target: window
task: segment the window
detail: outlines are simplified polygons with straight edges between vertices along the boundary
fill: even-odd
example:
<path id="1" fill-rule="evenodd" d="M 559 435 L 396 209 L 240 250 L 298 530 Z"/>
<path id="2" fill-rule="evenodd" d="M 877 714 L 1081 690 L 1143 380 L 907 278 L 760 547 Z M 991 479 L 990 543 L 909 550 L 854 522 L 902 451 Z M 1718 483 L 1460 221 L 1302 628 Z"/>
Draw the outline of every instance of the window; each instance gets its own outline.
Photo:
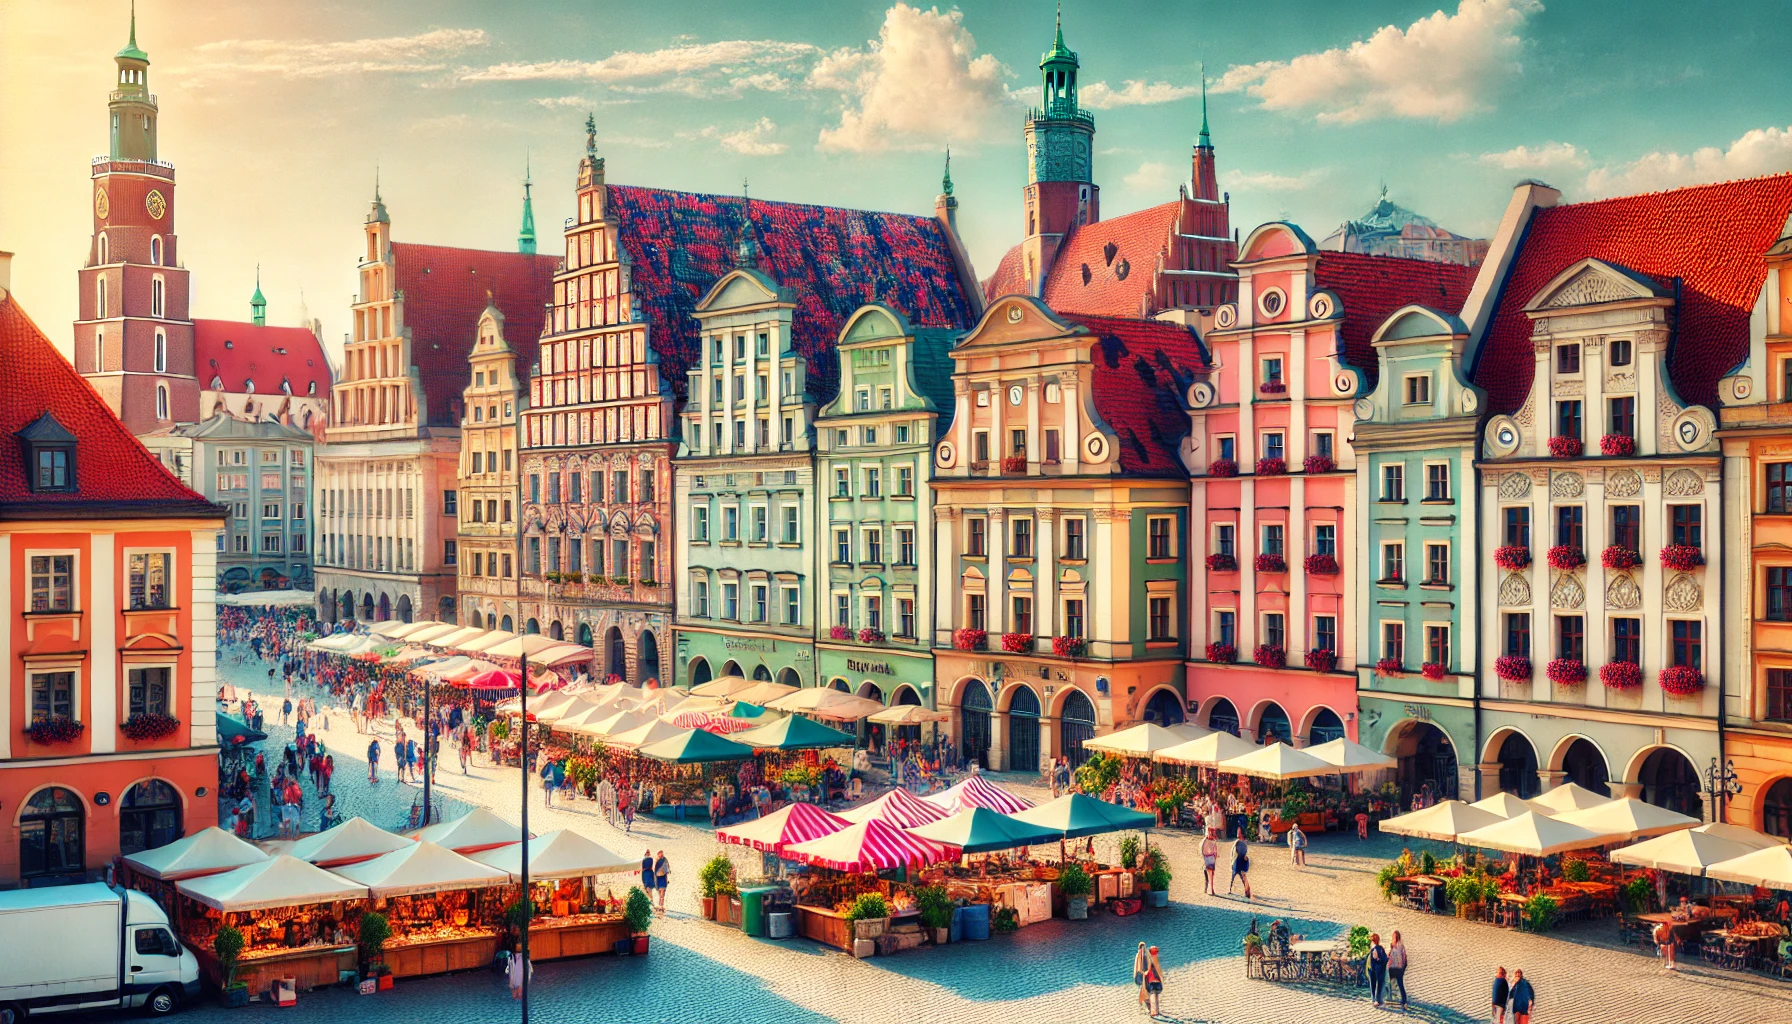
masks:
<path id="1" fill-rule="evenodd" d="M 1614 505 L 1610 507 L 1611 519 L 1610 545 L 1620 547 L 1633 553 L 1640 553 L 1640 534 L 1641 522 L 1640 505 Z"/>
<path id="2" fill-rule="evenodd" d="M 572 473 L 567 477 L 568 493 L 568 501 L 575 504 L 582 503 L 583 473 Z"/>
<path id="3" fill-rule="evenodd" d="M 1610 661 L 1640 664 L 1642 651 L 1641 619 L 1631 617 L 1620 617 L 1611 619 L 1612 635 Z"/>
<path id="4" fill-rule="evenodd" d="M 1283 379 L 1283 359 L 1279 356 L 1265 357 L 1262 361 L 1262 378 L 1265 385 L 1281 384 Z"/>
<path id="5" fill-rule="evenodd" d="M 980 557 L 986 555 L 986 520 L 982 518 L 968 518 L 967 523 L 967 532 L 966 551 L 967 555 Z"/>
<path id="6" fill-rule="evenodd" d="M 1382 623 L 1382 658 L 1389 659 L 1404 665 L 1404 623 L 1394 621 Z"/>
<path id="7" fill-rule="evenodd" d="M 783 589 L 784 599 L 784 623 L 790 625 L 798 625 L 801 621 L 800 589 L 793 587 Z"/>
<path id="8" fill-rule="evenodd" d="M 151 300 L 151 315 L 155 317 L 164 317 L 165 310 L 166 285 L 164 279 L 159 276 L 152 280 Z M 161 372 L 165 367 L 159 364 L 156 372 Z"/>
<path id="9" fill-rule="evenodd" d="M 1671 623 L 1672 645 L 1672 665 L 1701 669 L 1702 665 L 1702 622 L 1697 620 L 1676 620 Z"/>
<path id="10" fill-rule="evenodd" d="M 1404 405 L 1426 405 L 1430 403 L 1431 378 L 1429 374 L 1408 375 L 1404 380 L 1405 388 Z"/>
<path id="11" fill-rule="evenodd" d="M 1147 521 L 1148 537 L 1148 559 L 1170 559 L 1175 557 L 1173 538 L 1173 519 L 1166 517 L 1152 517 Z"/>
<path id="12" fill-rule="evenodd" d="M 898 598 L 897 605 L 896 635 L 903 637 L 912 637 L 916 635 L 915 601 L 910 598 Z"/>
<path id="13" fill-rule="evenodd" d="M 1336 529 L 1336 524 L 1316 524 L 1314 527 L 1313 554 L 1336 556 L 1336 545 L 1335 541 Z"/>
<path id="14" fill-rule="evenodd" d="M 850 497 L 850 470 L 844 467 L 835 469 L 835 497 Z"/>
<path id="15" fill-rule="evenodd" d="M 1504 531 L 1504 545 L 1528 549 L 1530 545 L 1530 507 L 1507 507 L 1503 509 Z"/>
<path id="16" fill-rule="evenodd" d="M 768 586 L 755 584 L 751 589 L 752 597 L 752 622 L 764 623 L 768 621 Z"/>
<path id="17" fill-rule="evenodd" d="M 1765 468 L 1765 478 L 1766 492 L 1765 511 L 1774 514 L 1784 514 L 1792 512 L 1792 463 L 1770 463 Z M 1792 367 L 1792 360 L 1788 360 L 1788 365 Z"/>
<path id="18" fill-rule="evenodd" d="M 897 424 L 894 429 L 895 433 L 895 443 L 900 444 L 906 444 L 910 442 L 911 428 L 909 424 Z"/>
<path id="19" fill-rule="evenodd" d="M 1337 648 L 1337 618 L 1332 615 L 1319 615 L 1314 617 L 1313 647 L 1319 650 L 1336 652 Z"/>
<path id="20" fill-rule="evenodd" d="M 1012 525 L 1012 541 L 1010 547 L 1010 556 L 1014 558 L 1028 558 L 1032 557 L 1033 548 L 1032 543 L 1032 520 L 1028 518 L 1015 518 Z"/>
<path id="21" fill-rule="evenodd" d="M 875 630 L 881 630 L 882 626 L 881 612 L 882 606 L 882 599 L 880 595 L 866 595 L 865 600 L 865 623 L 868 628 Z"/>
<path id="22" fill-rule="evenodd" d="M 1285 528 L 1283 524 L 1264 524 L 1262 528 L 1262 553 L 1279 556 L 1284 555 L 1284 538 Z"/>
<path id="23" fill-rule="evenodd" d="M 1425 626 L 1426 648 L 1426 663 L 1448 667 L 1450 663 L 1450 628 L 1446 625 L 1429 624 Z"/>
<path id="24" fill-rule="evenodd" d="M 1450 567 L 1449 546 L 1445 544 L 1426 544 L 1426 566 L 1427 570 L 1426 583 L 1432 585 L 1447 585 L 1450 580 Z"/>
<path id="25" fill-rule="evenodd" d="M 1234 435 L 1220 435 L 1215 438 L 1219 459 L 1229 461 L 1236 461 L 1236 440 Z"/>
<path id="26" fill-rule="evenodd" d="M 865 563 L 879 565 L 883 563 L 881 543 L 882 537 L 880 528 L 870 528 L 865 530 L 864 537 Z"/>
<path id="27" fill-rule="evenodd" d="M 709 541 L 709 507 L 700 505 L 692 508 L 692 536 L 695 541 L 705 542 Z"/>
<path id="28" fill-rule="evenodd" d="M 526 572 L 535 575 L 541 573 L 541 542 L 539 537 L 529 537 L 526 552 Z"/>
<path id="29" fill-rule="evenodd" d="M 1573 661 L 1585 662 L 1584 626 L 1583 616 L 1565 615 L 1556 617 L 1556 657 Z"/>
<path id="30" fill-rule="evenodd" d="M 282 537 L 279 533 L 263 534 L 261 549 L 263 554 L 276 554 L 282 551 Z"/>
<path id="31" fill-rule="evenodd" d="M 784 515 L 783 526 L 783 544 L 794 544 L 799 543 L 800 536 L 799 529 L 799 507 L 795 503 L 784 506 L 783 511 Z"/>
<path id="32" fill-rule="evenodd" d="M 1045 428 L 1044 433 L 1044 462 L 1054 464 L 1061 461 L 1061 446 L 1060 431 L 1053 428 Z"/>
<path id="33" fill-rule="evenodd" d="M 851 534 L 849 529 L 838 529 L 834 531 L 836 553 L 835 562 L 839 564 L 849 564 L 851 560 Z"/>
<path id="34" fill-rule="evenodd" d="M 897 478 L 896 495 L 901 496 L 914 496 L 914 470 L 912 466 L 905 465 L 897 467 Z"/>
<path id="35" fill-rule="evenodd" d="M 881 472 L 879 468 L 869 466 L 865 471 L 865 496 L 869 498 L 876 498 L 881 497 Z"/>
<path id="36" fill-rule="evenodd" d="M 1064 558 L 1070 560 L 1086 560 L 1086 520 L 1081 517 L 1069 517 L 1065 519 Z"/>
<path id="37" fill-rule="evenodd" d="M 170 669 L 166 667 L 151 667 L 147 668 L 132 668 L 128 674 L 128 715 L 132 716 L 148 714 L 169 714 L 169 683 Z"/>
<path id="38" fill-rule="evenodd" d="M 709 585 L 707 580 L 699 579 L 694 582 L 693 593 L 694 614 L 699 617 L 709 617 Z"/>
<path id="39" fill-rule="evenodd" d="M 739 540 L 738 523 L 738 508 L 734 506 L 726 506 L 723 510 L 723 540 L 731 542 Z"/>
<path id="40" fill-rule="evenodd" d="M 1559 506 L 1556 510 L 1556 544 L 1584 550 L 1584 539 L 1583 506 Z"/>
<path id="41" fill-rule="evenodd" d="M 1390 542 L 1382 544 L 1382 569 L 1381 582 L 1392 583 L 1404 582 L 1404 545 L 1400 542 Z"/>
<path id="42" fill-rule="evenodd" d="M 1617 367 L 1630 365 L 1632 360 L 1632 342 L 1628 339 L 1611 339 L 1608 344 L 1609 362 L 1611 366 Z"/>
<path id="43" fill-rule="evenodd" d="M 1174 639 L 1172 599 L 1168 597 L 1152 596 L 1148 602 L 1148 640 L 1161 641 Z"/>
<path id="44" fill-rule="evenodd" d="M 1425 466 L 1427 478 L 1426 500 L 1434 502 L 1448 502 L 1451 496 L 1450 477 L 1450 467 L 1448 463 L 1430 463 Z"/>
<path id="45" fill-rule="evenodd" d="M 156 390 L 156 414 L 158 419 L 170 419 L 168 391 L 166 387 L 158 384 Z"/>
<path id="46" fill-rule="evenodd" d="M 31 608 L 32 612 L 69 611 L 74 610 L 73 585 L 73 572 L 74 556 L 70 554 L 57 555 L 32 555 L 30 559 Z"/>
<path id="47" fill-rule="evenodd" d="M 532 503 L 540 503 L 540 476 L 532 474 L 529 478 L 529 501 Z"/>
<path id="48" fill-rule="evenodd" d="M 1279 431 L 1266 431 L 1262 436 L 1263 448 L 1262 457 L 1270 459 L 1285 459 L 1285 435 Z"/>
<path id="49" fill-rule="evenodd" d="M 640 501 L 644 503 L 650 503 L 656 501 L 656 491 L 655 476 L 651 467 L 644 465 L 639 479 Z"/>
<path id="50" fill-rule="evenodd" d="M 1636 399 L 1632 396 L 1612 398 L 1608 401 L 1609 421 L 1608 434 L 1630 437 L 1635 435 L 1636 421 Z"/>
<path id="51" fill-rule="evenodd" d="M 1027 434 L 1025 429 L 1011 429 L 1010 434 L 1010 443 L 1009 448 L 1010 454 L 1017 456 L 1024 456 L 1027 452 Z"/>
<path id="52" fill-rule="evenodd" d="M 1556 367 L 1556 372 L 1563 374 L 1578 374 L 1581 370 L 1581 347 L 1579 343 L 1567 343 L 1555 345 Z"/>
<path id="53" fill-rule="evenodd" d="M 1064 603 L 1064 635 L 1072 637 L 1085 637 L 1085 602 L 1081 599 L 1066 599 Z"/>
<path id="54" fill-rule="evenodd" d="M 457 561 L 457 541 L 453 540 L 445 540 L 443 551 L 443 564 L 449 566 L 456 565 Z"/>
<path id="55" fill-rule="evenodd" d="M 1400 502 L 1404 501 L 1404 465 L 1400 463 L 1387 463 L 1382 466 L 1382 489 L 1381 501 Z"/>
<path id="56" fill-rule="evenodd" d="M 31 677 L 31 698 L 30 715 L 33 722 L 54 717 L 73 717 L 74 672 L 35 672 Z"/>
<path id="57" fill-rule="evenodd" d="M 1215 613 L 1215 635 L 1217 644 L 1236 647 L 1236 612 L 1229 610 L 1220 610 Z"/>
<path id="58" fill-rule="evenodd" d="M 282 505 L 278 503 L 264 503 L 263 519 L 281 519 Z"/>
<path id="59" fill-rule="evenodd" d="M 1671 544 L 1682 545 L 1698 548 L 1702 547 L 1702 505 L 1670 505 L 1671 517 Z"/>
<path id="60" fill-rule="evenodd" d="M 576 575 L 583 572 L 583 565 L 582 565 L 584 546 L 579 540 L 573 539 L 567 544 L 568 564 L 568 570 Z"/>
<path id="61" fill-rule="evenodd" d="M 768 509 L 764 506 L 753 506 L 751 510 L 752 520 L 752 532 L 751 539 L 756 543 L 765 543 L 769 541 Z"/>
<path id="62" fill-rule="evenodd" d="M 851 600 L 849 595 L 842 593 L 835 595 L 835 624 L 842 627 L 851 627 Z"/>
<path id="63" fill-rule="evenodd" d="M 1504 614 L 1504 654 L 1512 656 L 1526 658 L 1530 657 L 1530 614 L 1521 612 L 1513 612 Z"/>
<path id="64" fill-rule="evenodd" d="M 1770 621 L 1792 621 L 1792 568 L 1775 566 L 1766 568 L 1765 618 Z"/>
<path id="65" fill-rule="evenodd" d="M 877 444 L 877 431 L 875 427 L 863 427 L 861 433 L 863 445 L 874 446 Z"/>
<path id="66" fill-rule="evenodd" d="M 453 490 L 445 490 L 443 493 L 443 503 L 442 514 L 447 515 L 457 515 L 457 491 Z M 557 491 L 557 475 L 556 477 L 556 489 Z"/>
<path id="67" fill-rule="evenodd" d="M 1215 553 L 1234 557 L 1236 553 L 1236 524 L 1225 523 L 1214 526 Z"/>
<path id="68" fill-rule="evenodd" d="M 1329 431 L 1317 431 L 1312 436 L 1312 453 L 1327 459 L 1332 459 L 1334 455 L 1334 434 Z"/>
<path id="69" fill-rule="evenodd" d="M 1582 439 L 1582 404 L 1580 400 L 1559 401 L 1556 406 L 1556 425 L 1555 436 L 1565 438 Z"/>
<path id="70" fill-rule="evenodd" d="M 1766 673 L 1766 694 L 1767 700 L 1764 718 L 1771 721 L 1785 721 L 1792 720 L 1792 670 L 1784 669 L 1768 669 Z"/>
<path id="71" fill-rule="evenodd" d="M 722 617 L 725 619 L 738 621 L 738 583 L 724 582 L 722 586 L 723 612 Z"/>
<path id="72" fill-rule="evenodd" d="M 896 564 L 907 566 L 915 566 L 915 532 L 913 528 L 907 527 L 899 527 L 895 531 L 897 553 Z"/>
<path id="73" fill-rule="evenodd" d="M 167 552 L 150 552 L 146 553 L 132 553 L 129 557 L 129 600 L 131 609 L 162 609 L 170 607 L 172 554 Z"/>
<path id="74" fill-rule="evenodd" d="M 1264 643 L 1269 646 L 1279 648 L 1285 648 L 1286 642 L 1286 635 L 1285 614 L 1280 612 L 1269 612 L 1264 614 Z"/>
<path id="75" fill-rule="evenodd" d="M 967 596 L 966 609 L 966 627 L 973 630 L 985 630 L 987 625 L 986 610 L 986 596 L 982 594 L 971 594 Z"/>
<path id="76" fill-rule="evenodd" d="M 41 447 L 36 450 L 37 472 L 37 492 L 65 491 L 74 489 L 74 475 L 71 471 L 71 451 L 66 448 L 49 448 Z"/>

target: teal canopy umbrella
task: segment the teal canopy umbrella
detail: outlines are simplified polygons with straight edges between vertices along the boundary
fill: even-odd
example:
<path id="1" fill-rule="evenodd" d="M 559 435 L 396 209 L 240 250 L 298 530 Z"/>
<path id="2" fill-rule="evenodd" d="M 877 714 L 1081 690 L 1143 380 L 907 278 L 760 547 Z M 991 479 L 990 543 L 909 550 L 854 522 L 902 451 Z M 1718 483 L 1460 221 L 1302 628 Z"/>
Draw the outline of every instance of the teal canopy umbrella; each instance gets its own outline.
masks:
<path id="1" fill-rule="evenodd" d="M 1147 829 L 1157 825 L 1156 815 L 1129 809 L 1079 793 L 1072 793 L 1042 805 L 1018 812 L 1010 816 L 1015 821 L 1026 825 L 1052 829 L 1055 837 L 1070 839 L 1118 831 Z"/>
<path id="2" fill-rule="evenodd" d="M 807 717 L 792 715 L 749 730 L 734 734 L 731 738 L 734 742 L 758 749 L 792 750 L 854 745 L 856 739 L 853 735 L 821 724 Z"/>
<path id="3" fill-rule="evenodd" d="M 758 718 L 766 715 L 766 709 L 762 706 L 742 701 L 736 701 L 731 707 L 727 708 L 724 713 L 733 718 Z"/>
<path id="4" fill-rule="evenodd" d="M 261 730 L 253 729 L 239 719 L 220 713 L 215 716 L 217 734 L 220 745 L 226 747 L 238 746 L 267 739 L 267 734 Z"/>
<path id="5" fill-rule="evenodd" d="M 692 730 L 684 734 L 641 747 L 637 752 L 641 756 L 673 763 L 695 763 L 746 759 L 752 756 L 753 748 L 703 730 Z"/>
<path id="6" fill-rule="evenodd" d="M 1058 841 L 1064 834 L 1056 828 L 1020 822 L 1014 817 L 981 807 L 968 809 L 926 825 L 906 829 L 911 835 L 962 848 L 965 853 L 977 853 L 1009 849 Z"/>

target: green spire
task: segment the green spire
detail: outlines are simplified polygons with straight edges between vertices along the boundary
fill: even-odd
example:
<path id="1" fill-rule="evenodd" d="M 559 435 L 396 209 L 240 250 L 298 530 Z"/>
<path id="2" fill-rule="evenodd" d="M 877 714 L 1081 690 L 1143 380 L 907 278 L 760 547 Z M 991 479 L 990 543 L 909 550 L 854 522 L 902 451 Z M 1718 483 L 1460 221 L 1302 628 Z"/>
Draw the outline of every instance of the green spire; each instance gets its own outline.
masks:
<path id="1" fill-rule="evenodd" d="M 259 263 L 256 269 L 256 287 L 251 299 L 252 323 L 258 326 L 264 326 L 266 322 L 266 300 L 260 288 Z"/>
<path id="2" fill-rule="evenodd" d="M 950 151 L 948 147 L 945 154 L 945 165 L 942 183 L 942 190 L 943 194 L 950 196 L 954 191 L 953 185 L 950 173 Z"/>
<path id="3" fill-rule="evenodd" d="M 537 250 L 537 244 L 532 206 L 531 188 L 532 184 L 529 158 L 526 153 L 523 209 L 521 227 L 518 239 L 518 253 L 534 254 Z"/>
<path id="4" fill-rule="evenodd" d="M 1207 87 L 1204 60 L 1201 65 L 1202 122 L 1199 137 L 1199 146 L 1203 148 L 1212 148 L 1208 122 L 1207 97 Z"/>
<path id="5" fill-rule="evenodd" d="M 1066 46 L 1062 29 L 1062 0 L 1057 3 L 1056 28 L 1056 34 L 1053 48 L 1048 57 L 1070 56 L 1074 59 L 1074 55 Z"/>
<path id="6" fill-rule="evenodd" d="M 117 53 L 115 57 L 137 60 L 148 63 L 148 55 L 138 47 L 135 35 L 135 21 L 134 0 L 131 7 L 130 34 L 129 43 Z"/>

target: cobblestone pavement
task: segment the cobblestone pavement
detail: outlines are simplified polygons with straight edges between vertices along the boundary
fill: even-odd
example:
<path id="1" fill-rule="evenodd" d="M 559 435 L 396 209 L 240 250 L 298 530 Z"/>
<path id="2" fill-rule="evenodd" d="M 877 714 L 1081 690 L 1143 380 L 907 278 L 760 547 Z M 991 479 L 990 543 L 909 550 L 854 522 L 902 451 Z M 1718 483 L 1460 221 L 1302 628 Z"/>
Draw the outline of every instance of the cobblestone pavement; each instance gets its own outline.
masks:
<path id="1" fill-rule="evenodd" d="M 1203 895 L 1197 843 L 1178 833 L 1153 836 L 1170 854 L 1174 878 L 1171 907 L 1123 919 L 1099 913 L 1086 922 L 1051 921 L 981 943 L 933 947 L 862 961 L 803 940 L 756 940 L 697 917 L 695 869 L 718 849 L 707 826 L 640 818 L 632 836 L 605 822 L 589 801 L 545 809 L 538 788 L 531 792 L 530 824 L 537 833 L 570 827 L 627 856 L 665 848 L 673 867 L 668 916 L 655 923 L 649 957 L 598 957 L 539 966 L 532 986 L 531 1017 L 546 1022 L 702 1020 L 906 1024 L 917 1022 L 1093 1022 L 1141 1020 L 1129 972 L 1137 941 L 1159 944 L 1167 971 L 1164 1008 L 1169 1019 L 1230 1024 L 1385 1021 L 1401 1015 L 1371 1008 L 1359 990 L 1245 981 L 1239 940 L 1251 919 L 1293 918 L 1293 931 L 1332 937 L 1361 922 L 1384 935 L 1400 929 L 1410 950 L 1410 1017 L 1441 1024 L 1487 1020 L 1487 995 L 1494 967 L 1523 968 L 1539 990 L 1537 1024 L 1693 1024 L 1776 1024 L 1792 1020 L 1792 986 L 1693 966 L 1678 976 L 1662 974 L 1655 959 L 1616 947 L 1611 922 L 1589 922 L 1543 937 L 1404 910 L 1381 900 L 1373 874 L 1401 845 L 1397 837 L 1316 836 L 1306 869 L 1296 870 L 1281 849 L 1259 848 L 1253 858 L 1255 901 Z M 504 1020 L 517 1011 L 498 975 L 479 974 L 401 982 L 394 992 L 371 998 L 333 989 L 307 995 L 287 1017 L 331 1024 L 371 1016 L 406 1021 L 451 1015 L 459 1019 Z M 407 812 L 418 788 L 392 782 L 389 722 L 379 727 L 386 758 L 379 784 L 366 783 L 365 742 L 346 716 L 332 716 L 324 742 L 336 754 L 339 810 L 393 828 Z M 515 821 L 521 798 L 518 771 L 479 764 L 465 777 L 449 755 L 437 783 L 445 817 L 476 803 Z M 222 669 L 241 685 L 254 686 L 264 669 L 229 659 Z M 275 1019 L 272 1008 L 256 1007 L 227 1016 L 242 1024 Z M 1031 797 L 1046 799 L 1030 779 L 997 776 L 997 781 Z M 188 1011 L 189 1019 L 224 1018 L 225 1011 L 208 1007 Z M 270 747 L 291 735 L 270 720 Z M 308 798 L 306 825 L 315 828 L 315 811 Z"/>

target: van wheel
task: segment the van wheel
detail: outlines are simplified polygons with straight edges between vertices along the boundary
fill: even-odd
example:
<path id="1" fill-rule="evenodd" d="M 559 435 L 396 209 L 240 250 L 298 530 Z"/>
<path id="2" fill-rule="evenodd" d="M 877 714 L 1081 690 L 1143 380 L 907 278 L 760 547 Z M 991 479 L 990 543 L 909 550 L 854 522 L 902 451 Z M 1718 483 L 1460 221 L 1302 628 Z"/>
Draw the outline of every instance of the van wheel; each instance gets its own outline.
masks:
<path id="1" fill-rule="evenodd" d="M 21 1024 L 26 1018 L 26 1012 L 17 1005 L 9 1004 L 0 1004 L 0 1024 Z"/>
<path id="2" fill-rule="evenodd" d="M 165 1016 L 174 1012 L 178 1007 L 178 997 L 171 988 L 161 988 L 154 991 L 145 1002 L 144 1008 L 147 1015 L 155 1017 Z"/>

